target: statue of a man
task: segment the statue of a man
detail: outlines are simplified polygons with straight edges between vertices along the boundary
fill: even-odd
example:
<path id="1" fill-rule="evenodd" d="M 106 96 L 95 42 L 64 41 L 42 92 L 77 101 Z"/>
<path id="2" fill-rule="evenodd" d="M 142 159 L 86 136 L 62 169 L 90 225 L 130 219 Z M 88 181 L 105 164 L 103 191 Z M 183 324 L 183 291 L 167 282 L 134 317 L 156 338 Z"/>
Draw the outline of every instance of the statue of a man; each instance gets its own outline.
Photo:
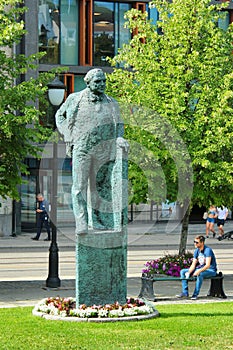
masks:
<path id="1" fill-rule="evenodd" d="M 59 132 L 64 136 L 64 140 L 67 145 L 67 154 L 72 156 L 72 175 L 73 179 L 72 192 L 73 209 L 76 223 L 76 234 L 86 234 L 88 231 L 88 226 L 96 230 L 105 230 L 114 229 L 111 218 L 112 212 L 112 191 L 111 176 L 116 156 L 116 148 L 121 147 L 128 153 L 129 146 L 127 142 L 123 137 L 124 127 L 120 119 L 118 103 L 112 98 L 104 94 L 106 83 L 106 78 L 104 72 L 100 69 L 92 69 L 86 75 L 84 79 L 87 86 L 83 91 L 69 95 L 56 114 L 56 122 Z"/>

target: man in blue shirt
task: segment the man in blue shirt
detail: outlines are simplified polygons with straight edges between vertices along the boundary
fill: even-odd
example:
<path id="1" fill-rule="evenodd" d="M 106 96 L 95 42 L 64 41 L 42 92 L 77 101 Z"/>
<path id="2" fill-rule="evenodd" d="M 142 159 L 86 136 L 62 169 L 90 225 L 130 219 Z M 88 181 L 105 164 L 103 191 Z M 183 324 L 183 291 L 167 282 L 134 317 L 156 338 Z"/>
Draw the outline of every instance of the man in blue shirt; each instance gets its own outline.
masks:
<path id="1" fill-rule="evenodd" d="M 48 213 L 49 213 L 49 205 L 48 201 L 44 199 L 43 195 L 40 192 L 37 196 L 36 212 L 37 216 L 37 232 L 36 236 L 31 239 L 34 240 L 39 240 L 43 226 L 44 225 L 46 229 L 48 237 L 44 240 L 46 241 L 50 241 L 50 229 Z"/>
<path id="2" fill-rule="evenodd" d="M 193 294 L 191 298 L 192 300 L 196 300 L 200 292 L 201 287 L 203 282 L 203 279 L 209 277 L 216 276 L 217 270 L 216 258 L 212 249 L 204 244 L 205 242 L 205 238 L 202 234 L 195 237 L 194 242 L 196 248 L 194 254 L 193 261 L 190 268 L 182 269 L 180 273 L 182 280 L 182 293 L 176 297 L 182 298 L 183 297 L 188 297 L 189 293 L 188 292 L 188 278 L 196 276 L 196 283 L 195 288 Z"/>

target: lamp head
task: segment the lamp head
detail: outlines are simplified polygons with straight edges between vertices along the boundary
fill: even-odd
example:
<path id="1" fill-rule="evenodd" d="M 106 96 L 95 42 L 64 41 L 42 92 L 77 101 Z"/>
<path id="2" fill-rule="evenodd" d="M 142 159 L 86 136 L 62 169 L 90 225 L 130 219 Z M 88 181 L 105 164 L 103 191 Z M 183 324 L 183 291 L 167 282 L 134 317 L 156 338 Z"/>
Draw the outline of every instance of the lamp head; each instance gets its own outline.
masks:
<path id="1" fill-rule="evenodd" d="M 48 86 L 48 97 L 51 104 L 55 106 L 59 106 L 63 101 L 65 92 L 65 85 L 61 82 L 57 76 L 56 76 L 54 80 L 46 86 Z"/>

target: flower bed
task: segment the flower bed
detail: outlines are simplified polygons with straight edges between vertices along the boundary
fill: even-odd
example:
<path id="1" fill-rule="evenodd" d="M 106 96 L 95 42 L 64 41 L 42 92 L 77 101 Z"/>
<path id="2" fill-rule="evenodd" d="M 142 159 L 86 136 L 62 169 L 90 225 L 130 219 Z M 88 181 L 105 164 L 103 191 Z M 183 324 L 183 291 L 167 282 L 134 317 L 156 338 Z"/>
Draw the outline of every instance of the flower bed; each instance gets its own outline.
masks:
<path id="1" fill-rule="evenodd" d="M 163 257 L 150 261 L 146 262 L 145 267 L 147 267 L 142 270 L 143 277 L 144 276 L 152 277 L 153 275 L 160 274 L 168 275 L 169 276 L 180 277 L 180 273 L 181 269 L 185 268 L 189 268 L 192 262 L 193 256 L 193 254 L 188 252 L 189 253 L 187 253 L 183 255 L 166 255 Z"/>
<path id="2" fill-rule="evenodd" d="M 74 298 L 51 297 L 43 299 L 34 307 L 33 312 L 34 315 L 50 315 L 56 317 L 57 315 L 60 319 L 63 318 L 76 318 L 85 319 L 89 318 L 102 319 L 107 319 L 120 318 L 145 315 L 156 314 L 157 317 L 158 314 L 152 304 L 148 302 L 141 299 L 135 298 L 128 298 L 125 304 L 121 305 L 117 302 L 113 304 L 87 306 L 83 304 L 76 308 L 76 303 Z"/>

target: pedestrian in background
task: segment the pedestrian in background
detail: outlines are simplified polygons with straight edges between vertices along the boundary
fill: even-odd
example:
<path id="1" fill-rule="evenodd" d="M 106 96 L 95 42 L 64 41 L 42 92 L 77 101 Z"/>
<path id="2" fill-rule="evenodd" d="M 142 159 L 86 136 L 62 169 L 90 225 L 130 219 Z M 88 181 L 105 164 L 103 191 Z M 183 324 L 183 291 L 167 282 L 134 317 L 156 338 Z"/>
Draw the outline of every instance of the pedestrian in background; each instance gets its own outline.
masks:
<path id="1" fill-rule="evenodd" d="M 209 232 L 211 231 L 213 233 L 213 237 L 217 236 L 216 235 L 216 232 L 214 230 L 215 219 L 217 218 L 217 210 L 215 206 L 213 205 L 212 205 L 209 207 L 208 214 L 206 221 L 206 238 L 209 238 Z"/>
<path id="2" fill-rule="evenodd" d="M 36 208 L 37 222 L 37 232 L 36 236 L 31 239 L 34 240 L 39 240 L 43 226 L 45 226 L 47 233 L 47 238 L 44 240 L 46 241 L 50 241 L 50 234 L 49 215 L 48 217 L 49 209 L 49 204 L 47 200 L 46 201 L 44 197 L 40 192 L 37 196 Z"/>
<path id="3" fill-rule="evenodd" d="M 224 231 L 223 227 L 228 215 L 228 208 L 222 205 L 219 207 L 217 207 L 217 218 L 218 234 L 218 238 L 223 236 L 224 232 Z"/>

